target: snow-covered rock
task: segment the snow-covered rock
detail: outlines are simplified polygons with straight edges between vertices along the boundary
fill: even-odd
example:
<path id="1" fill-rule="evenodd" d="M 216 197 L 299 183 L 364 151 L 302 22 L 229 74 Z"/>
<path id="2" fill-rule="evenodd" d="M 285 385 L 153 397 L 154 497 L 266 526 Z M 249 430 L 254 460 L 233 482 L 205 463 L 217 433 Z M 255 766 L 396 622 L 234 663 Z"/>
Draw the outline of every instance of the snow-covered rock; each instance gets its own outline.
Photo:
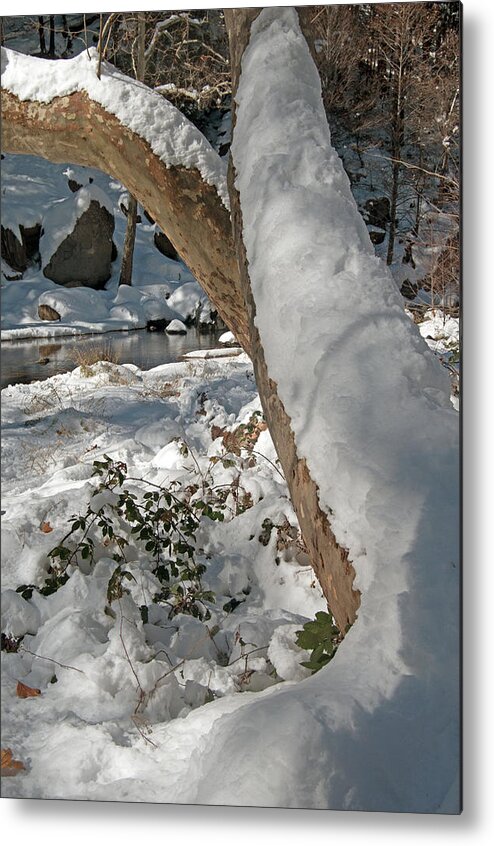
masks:
<path id="1" fill-rule="evenodd" d="M 43 272 L 46 277 L 62 285 L 72 286 L 83 285 L 95 288 L 101 287 L 111 277 L 112 239 L 115 225 L 110 202 L 99 188 L 91 184 L 81 188 L 71 196 L 52 206 L 43 219 L 44 233 L 40 240 L 40 248 Z"/>
<path id="2" fill-rule="evenodd" d="M 173 319 L 168 325 L 165 330 L 167 334 L 174 335 L 172 334 L 185 335 L 187 332 L 187 328 L 183 322 L 177 319 Z"/>

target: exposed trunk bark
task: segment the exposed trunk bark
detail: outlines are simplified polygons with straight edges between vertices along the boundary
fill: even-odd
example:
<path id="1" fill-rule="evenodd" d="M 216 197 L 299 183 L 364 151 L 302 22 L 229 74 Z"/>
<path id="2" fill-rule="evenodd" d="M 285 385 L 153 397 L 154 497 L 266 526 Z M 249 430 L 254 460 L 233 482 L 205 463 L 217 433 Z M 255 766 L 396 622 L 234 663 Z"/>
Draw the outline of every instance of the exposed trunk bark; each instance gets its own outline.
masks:
<path id="1" fill-rule="evenodd" d="M 1 97 L 2 117 L 2 145 L 4 152 L 37 155 L 55 162 L 80 164 L 100 169 L 122 182 L 164 231 L 212 301 L 220 316 L 246 351 L 250 352 L 250 339 L 243 296 L 240 287 L 229 213 L 222 203 L 215 188 L 205 182 L 198 171 L 180 166 L 166 167 L 142 138 L 121 124 L 119 120 L 82 92 L 56 98 L 49 103 L 22 101 L 4 89 Z"/>
<path id="2" fill-rule="evenodd" d="M 261 401 L 268 426 L 289 487 L 291 497 L 312 565 L 330 609 L 340 630 L 344 632 L 349 624 L 354 622 L 360 602 L 360 594 L 353 589 L 354 571 L 348 559 L 348 551 L 338 545 L 331 529 L 327 514 L 320 507 L 317 487 L 311 476 L 306 463 L 298 454 L 290 419 L 278 395 L 276 384 L 270 377 L 265 358 L 261 339 L 255 323 L 256 307 L 252 294 L 245 246 L 243 240 L 242 210 L 239 196 L 234 184 L 235 177 L 234 164 L 230 158 L 229 187 L 232 209 L 232 223 L 239 264 L 242 289 L 246 303 L 251 337 L 251 354 Z M 233 96 L 236 91 L 240 77 L 242 55 L 249 42 L 251 26 L 261 9 L 225 9 L 225 19 L 230 38 Z M 235 132 L 235 111 L 233 117 L 233 132 Z"/>

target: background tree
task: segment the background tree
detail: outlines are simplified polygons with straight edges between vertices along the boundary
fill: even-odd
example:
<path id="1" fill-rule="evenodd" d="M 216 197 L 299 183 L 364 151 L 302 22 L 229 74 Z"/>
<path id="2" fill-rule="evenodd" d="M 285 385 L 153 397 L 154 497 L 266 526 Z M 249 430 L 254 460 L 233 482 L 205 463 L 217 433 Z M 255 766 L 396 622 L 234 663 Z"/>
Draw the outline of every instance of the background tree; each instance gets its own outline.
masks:
<path id="1" fill-rule="evenodd" d="M 305 20 L 309 39 L 314 42 L 316 63 L 321 80 L 323 100 L 326 112 L 331 119 L 332 131 L 338 136 L 339 123 L 355 137 L 380 127 L 383 120 L 382 112 L 377 107 L 380 90 L 379 76 L 377 72 L 378 50 L 368 26 L 368 8 L 358 5 L 332 5 L 308 7 Z"/>
<path id="2" fill-rule="evenodd" d="M 204 110 L 220 104 L 229 96 L 231 89 L 227 38 L 222 10 L 217 9 L 204 10 L 149 12 L 140 13 L 145 21 L 144 75 L 142 80 L 150 87 L 160 92 L 173 102 L 192 120 L 196 120 Z M 112 24 L 105 47 L 105 57 L 128 75 L 137 75 L 137 43 L 138 15 L 134 13 L 112 14 Z"/>
<path id="3" fill-rule="evenodd" d="M 136 233 L 138 210 L 138 205 L 137 200 L 132 194 L 128 194 L 128 199 L 126 216 L 127 220 L 119 280 L 119 285 L 126 284 L 131 286 L 132 280 L 133 258 L 134 252 Z M 135 78 L 140 81 L 144 81 L 146 70 L 145 42 L 146 36 L 146 21 L 144 11 L 137 13 L 137 34 L 134 42 L 135 60 L 133 64 Z"/>
<path id="4" fill-rule="evenodd" d="M 397 221 L 398 200 L 403 153 L 406 140 L 406 129 L 414 109 L 413 84 L 417 71 L 417 65 L 422 62 L 424 53 L 424 38 L 434 24 L 436 15 L 433 9 L 426 10 L 419 4 L 380 4 L 372 7 L 371 24 L 372 31 L 378 34 L 379 44 L 379 54 L 383 58 L 386 76 L 385 95 L 389 105 L 387 112 L 389 122 L 387 126 L 391 164 L 390 219 L 386 263 L 391 264 L 393 260 Z"/>
<path id="5" fill-rule="evenodd" d="M 221 102 L 231 89 L 228 64 L 226 34 L 220 10 L 206 10 L 202 12 L 146 12 L 114 14 L 100 17 L 100 35 L 98 47 L 101 58 L 107 58 L 126 73 L 145 83 L 177 103 L 184 113 L 195 117 L 213 103 Z M 131 284 L 138 211 L 137 199 L 129 193 L 125 211 L 127 223 L 122 256 L 119 284 Z"/>
<path id="6" fill-rule="evenodd" d="M 430 250 L 449 241 L 437 214 L 432 225 L 427 214 L 432 205 L 449 215 L 451 233 L 458 229 L 459 140 L 459 3 L 405 3 L 309 7 L 311 26 L 316 46 L 316 58 L 323 88 L 323 97 L 335 144 L 342 152 L 351 139 L 364 169 L 363 150 L 380 146 L 389 161 L 389 184 L 387 191 L 390 207 L 386 258 L 389 265 L 396 260 L 396 238 L 399 233 L 407 245 L 403 257 L 407 262 L 416 242 Z M 458 289 L 459 269 L 457 265 L 455 285 Z M 428 224 L 421 232 L 424 219 Z"/>

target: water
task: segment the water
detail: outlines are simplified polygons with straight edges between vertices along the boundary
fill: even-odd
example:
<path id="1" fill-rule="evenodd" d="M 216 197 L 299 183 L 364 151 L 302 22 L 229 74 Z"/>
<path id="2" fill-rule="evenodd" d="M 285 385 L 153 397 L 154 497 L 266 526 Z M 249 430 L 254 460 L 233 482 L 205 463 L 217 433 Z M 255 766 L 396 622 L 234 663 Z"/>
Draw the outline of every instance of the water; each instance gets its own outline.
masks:
<path id="1" fill-rule="evenodd" d="M 103 350 L 111 356 L 111 360 L 121 364 L 132 363 L 142 369 L 149 369 L 157 365 L 180 360 L 185 353 L 195 350 L 204 350 L 218 347 L 218 338 L 221 332 L 202 334 L 191 328 L 186 335 L 168 335 L 163 332 L 150 332 L 146 330 L 135 330 L 127 332 L 113 332 L 95 336 L 74 336 L 60 338 L 2 342 L 1 347 L 0 365 L 1 385 L 2 389 L 10 384 L 25 383 L 42 380 L 57 374 L 71 371 L 79 364 L 78 355 L 83 354 L 84 349 L 96 349 Z"/>

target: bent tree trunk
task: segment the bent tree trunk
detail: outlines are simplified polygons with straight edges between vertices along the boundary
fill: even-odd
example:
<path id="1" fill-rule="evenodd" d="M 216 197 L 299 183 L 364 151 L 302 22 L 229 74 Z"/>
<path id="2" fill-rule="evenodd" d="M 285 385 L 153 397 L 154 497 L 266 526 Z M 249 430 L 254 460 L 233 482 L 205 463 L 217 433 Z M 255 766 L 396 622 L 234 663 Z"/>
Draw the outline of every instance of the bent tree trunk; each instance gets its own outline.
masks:
<path id="1" fill-rule="evenodd" d="M 231 202 L 233 231 L 239 264 L 242 292 L 246 302 L 251 342 L 251 353 L 259 392 L 265 416 L 289 487 L 292 500 L 312 565 L 336 622 L 342 632 L 354 622 L 360 601 L 360 594 L 353 589 L 354 570 L 348 559 L 347 550 L 337 544 L 328 517 L 320 506 L 317 486 L 311 477 L 306 461 L 299 455 L 290 419 L 279 396 L 276 384 L 271 377 L 267 366 L 262 343 L 256 324 L 256 304 L 253 297 L 243 233 L 242 209 L 239 194 L 235 186 L 235 161 L 231 156 L 228 179 Z M 261 9 L 225 9 L 225 16 L 229 37 L 232 73 L 233 103 L 240 79 L 242 56 L 249 42 L 251 26 Z M 235 107 L 233 121 L 233 133 L 235 138 Z"/>
<path id="2" fill-rule="evenodd" d="M 54 162 L 76 164 L 97 168 L 121 181 L 164 231 L 214 304 L 221 317 L 246 351 L 250 351 L 250 341 L 243 298 L 240 291 L 237 262 L 231 233 L 230 216 L 214 186 L 205 182 L 198 170 L 178 165 L 169 167 L 153 152 L 149 144 L 84 92 L 78 91 L 66 96 L 56 97 L 47 103 L 21 99 L 3 87 L 1 100 L 2 114 L 2 150 L 8 153 L 36 155 Z M 54 71 L 56 62 L 49 62 Z"/>
<path id="3" fill-rule="evenodd" d="M 233 205 L 233 238 L 230 216 L 214 187 L 205 182 L 198 170 L 179 165 L 167 166 L 153 151 L 146 141 L 82 90 L 54 98 L 48 103 L 21 99 L 9 90 L 4 78 L 6 89 L 2 93 L 3 147 L 6 152 L 38 155 L 56 162 L 69 162 L 99 168 L 122 182 L 166 233 L 243 347 L 252 357 L 262 404 L 287 482 L 313 568 L 335 619 L 342 632 L 356 617 L 360 596 L 353 588 L 354 572 L 345 549 L 336 543 L 327 514 L 320 506 L 317 487 L 303 458 L 298 453 L 290 419 L 277 393 L 277 387 L 267 368 L 263 348 L 255 322 L 256 307 L 251 289 L 242 232 L 242 212 L 231 172 L 229 189 Z M 242 54 L 249 39 L 250 25 L 259 10 L 238 10 L 227 11 L 232 56 L 233 82 L 238 83 Z"/>

